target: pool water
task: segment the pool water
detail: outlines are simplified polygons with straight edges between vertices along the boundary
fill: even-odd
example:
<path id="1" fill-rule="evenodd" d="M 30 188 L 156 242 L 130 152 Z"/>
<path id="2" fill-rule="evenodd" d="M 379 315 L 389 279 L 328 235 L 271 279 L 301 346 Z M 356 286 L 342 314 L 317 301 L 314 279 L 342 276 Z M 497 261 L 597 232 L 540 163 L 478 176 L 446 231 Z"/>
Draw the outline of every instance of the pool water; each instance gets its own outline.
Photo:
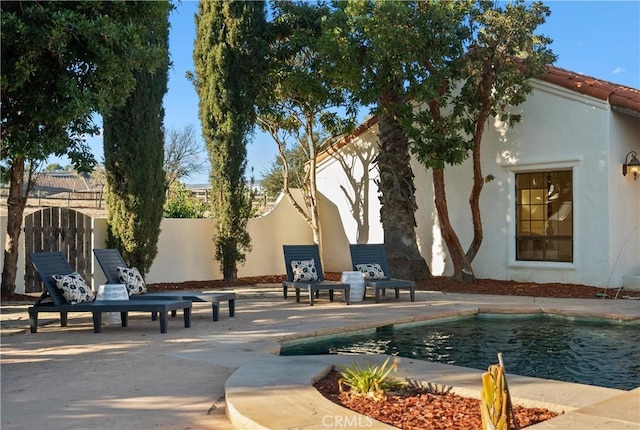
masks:
<path id="1" fill-rule="evenodd" d="M 505 369 L 508 373 L 627 390 L 640 386 L 640 325 L 599 319 L 574 319 L 545 315 L 535 316 L 478 314 L 474 317 L 407 325 L 385 326 L 373 331 L 327 336 L 282 343 L 281 355 L 350 354 L 384 354 L 436 362 L 484 370 L 491 364 L 497 363 L 497 354 L 502 352 Z"/>

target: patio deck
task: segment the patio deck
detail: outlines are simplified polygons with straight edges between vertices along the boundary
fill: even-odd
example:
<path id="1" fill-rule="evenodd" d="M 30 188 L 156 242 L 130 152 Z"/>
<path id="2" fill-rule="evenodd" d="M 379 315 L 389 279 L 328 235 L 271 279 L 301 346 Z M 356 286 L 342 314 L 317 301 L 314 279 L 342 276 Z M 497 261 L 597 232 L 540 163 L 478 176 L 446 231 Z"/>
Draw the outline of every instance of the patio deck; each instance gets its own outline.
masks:
<path id="1" fill-rule="evenodd" d="M 291 408 L 285 421 L 282 415 L 282 402 L 303 403 L 319 410 L 334 409 L 315 394 L 308 376 L 318 374 L 330 361 L 343 359 L 332 357 L 281 357 L 273 355 L 279 350 L 278 340 L 463 313 L 494 309 L 526 311 L 540 310 L 564 314 L 602 316 L 612 315 L 627 319 L 640 319 L 640 300 L 581 300 L 447 294 L 436 292 L 417 292 L 416 302 L 388 300 L 376 305 L 371 299 L 348 306 L 321 297 L 313 307 L 282 298 L 281 285 L 276 284 L 237 289 L 236 317 L 221 314 L 220 321 L 212 322 L 209 303 L 194 303 L 190 328 L 161 335 L 147 314 L 130 313 L 135 322 L 128 327 L 104 326 L 101 335 L 94 335 L 90 315 L 77 317 L 72 325 L 62 328 L 43 318 L 37 335 L 28 334 L 27 305 L 2 305 L 1 408 L 2 429 L 126 429 L 177 428 L 229 430 L 235 428 L 264 428 L 277 429 L 299 424 L 299 428 L 327 428 L 319 414 L 309 423 L 307 409 Z M 570 413 L 530 428 L 631 429 L 640 429 L 640 412 L 632 407 L 640 402 L 640 388 L 630 392 L 551 381 L 514 378 L 509 380 L 513 394 L 550 403 L 562 402 Z M 475 378 L 475 371 L 449 366 L 445 373 L 438 364 L 405 362 L 408 371 L 462 378 L 458 385 L 464 388 L 463 378 Z M 268 381 L 278 378 L 284 383 L 291 382 L 284 401 L 280 390 L 275 398 L 276 385 Z"/>

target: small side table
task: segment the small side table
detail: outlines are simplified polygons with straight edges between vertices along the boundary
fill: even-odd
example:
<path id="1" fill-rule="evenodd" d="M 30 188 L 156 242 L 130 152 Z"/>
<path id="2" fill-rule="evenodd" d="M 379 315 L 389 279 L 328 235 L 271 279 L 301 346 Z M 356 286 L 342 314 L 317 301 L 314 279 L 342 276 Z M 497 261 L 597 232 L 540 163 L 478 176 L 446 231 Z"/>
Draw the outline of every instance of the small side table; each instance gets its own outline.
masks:
<path id="1" fill-rule="evenodd" d="M 365 293 L 365 282 L 363 273 L 359 271 L 344 271 L 342 273 L 340 282 L 350 284 L 350 302 L 359 302 L 363 301 Z"/>
<path id="2" fill-rule="evenodd" d="M 125 284 L 106 284 L 104 285 L 100 285 L 96 296 L 96 300 L 128 300 L 129 298 Z M 104 325 L 117 325 L 121 324 L 121 315 L 117 312 L 104 312 L 102 320 Z"/>

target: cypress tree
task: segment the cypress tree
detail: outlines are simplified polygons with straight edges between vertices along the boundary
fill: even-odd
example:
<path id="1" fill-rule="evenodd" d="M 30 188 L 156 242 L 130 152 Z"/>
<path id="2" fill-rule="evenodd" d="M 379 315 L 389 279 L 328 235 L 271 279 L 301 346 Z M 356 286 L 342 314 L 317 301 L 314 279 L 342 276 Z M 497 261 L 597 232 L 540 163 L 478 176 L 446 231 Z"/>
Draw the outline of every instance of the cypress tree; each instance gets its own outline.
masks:
<path id="1" fill-rule="evenodd" d="M 97 134 L 99 130 L 92 113 L 97 111 L 103 113 L 122 105 L 135 83 L 133 72 L 140 65 L 150 68 L 156 67 L 162 60 L 157 49 L 153 49 L 140 34 L 146 32 L 145 16 L 133 17 L 128 2 L 102 1 L 1 1 L 0 6 L 0 81 L 1 85 L 0 98 L 0 170 L 10 187 L 7 205 L 6 244 L 2 260 L 2 295 L 15 293 L 22 220 L 29 193 L 34 186 L 35 172 L 41 162 L 51 155 L 67 155 L 77 171 L 86 172 L 92 169 L 96 161 L 84 137 Z"/>
<path id="2" fill-rule="evenodd" d="M 194 50 L 195 75 L 193 82 L 199 97 L 199 115 L 211 165 L 212 211 L 215 221 L 215 256 L 218 261 L 225 280 L 232 281 L 237 278 L 237 264 L 245 261 L 245 252 L 251 251 L 251 240 L 246 228 L 251 212 L 250 192 L 245 183 L 246 157 L 246 144 L 255 123 L 255 101 L 264 67 L 266 18 L 264 1 L 213 1 L 201 0 L 196 18 L 196 38 Z"/>
<path id="3" fill-rule="evenodd" d="M 154 70 L 138 69 L 135 74 L 136 86 L 124 105 L 103 118 L 105 166 L 107 179 L 106 200 L 109 211 L 107 222 L 107 246 L 119 249 L 125 260 L 131 266 L 136 266 L 142 275 L 147 273 L 157 253 L 157 244 L 165 199 L 166 181 L 163 166 L 164 153 L 163 98 L 167 91 L 168 69 L 168 38 L 169 26 L 168 15 L 171 7 L 168 2 L 137 2 L 130 5 L 133 16 L 142 16 L 150 22 L 147 37 L 149 49 L 162 49 L 166 60 L 162 66 Z"/>

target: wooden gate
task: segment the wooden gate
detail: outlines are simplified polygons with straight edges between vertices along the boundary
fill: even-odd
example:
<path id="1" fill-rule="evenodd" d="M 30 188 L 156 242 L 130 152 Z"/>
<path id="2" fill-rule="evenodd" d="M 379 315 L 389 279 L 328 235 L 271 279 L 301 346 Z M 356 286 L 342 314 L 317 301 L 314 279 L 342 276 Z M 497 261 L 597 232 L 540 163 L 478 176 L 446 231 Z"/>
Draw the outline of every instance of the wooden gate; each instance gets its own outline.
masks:
<path id="1" fill-rule="evenodd" d="M 30 263 L 29 252 L 62 251 L 69 261 L 72 267 L 90 284 L 91 276 L 92 251 L 91 247 L 92 231 L 92 217 L 72 209 L 57 207 L 49 207 L 25 216 L 25 274 L 24 278 L 25 286 L 25 292 L 41 292 L 44 287 L 37 274 Z"/>

